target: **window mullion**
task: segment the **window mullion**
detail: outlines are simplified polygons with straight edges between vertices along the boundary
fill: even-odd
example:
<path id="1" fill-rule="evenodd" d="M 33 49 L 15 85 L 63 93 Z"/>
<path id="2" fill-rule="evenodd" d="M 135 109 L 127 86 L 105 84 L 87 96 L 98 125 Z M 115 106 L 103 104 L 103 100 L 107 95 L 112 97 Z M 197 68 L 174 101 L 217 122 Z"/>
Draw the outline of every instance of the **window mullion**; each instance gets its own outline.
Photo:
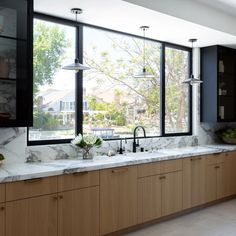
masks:
<path id="1" fill-rule="evenodd" d="M 161 65 L 160 82 L 160 136 L 164 136 L 165 134 L 165 45 L 166 44 L 162 43 L 161 50 Z"/>
<path id="2" fill-rule="evenodd" d="M 83 71 L 81 70 L 75 74 L 75 86 L 76 90 L 75 94 L 76 100 L 75 109 L 76 109 L 75 113 L 76 119 L 76 125 L 75 123 L 76 129 L 76 134 L 82 133 L 83 129 L 82 130 L 83 122 Z M 82 25 L 78 25 L 76 28 L 76 56 L 79 60 L 80 63 L 83 63 L 83 27 Z"/>

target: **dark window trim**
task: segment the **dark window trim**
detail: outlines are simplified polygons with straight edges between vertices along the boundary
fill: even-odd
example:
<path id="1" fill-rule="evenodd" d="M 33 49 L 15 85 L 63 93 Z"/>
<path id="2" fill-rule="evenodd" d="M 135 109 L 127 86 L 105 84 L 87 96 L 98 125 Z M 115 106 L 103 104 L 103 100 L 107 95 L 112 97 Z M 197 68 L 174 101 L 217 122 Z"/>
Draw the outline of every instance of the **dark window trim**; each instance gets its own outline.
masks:
<path id="1" fill-rule="evenodd" d="M 192 49 L 183 45 L 175 44 L 158 40 L 152 38 L 146 37 L 146 40 L 152 41 L 161 44 L 161 71 L 160 78 L 161 82 L 160 87 L 161 87 L 160 112 L 160 135 L 154 136 L 149 136 L 145 138 L 177 137 L 180 136 L 192 136 L 192 88 L 190 85 L 189 94 L 189 132 L 177 133 L 165 133 L 165 116 L 161 114 L 165 114 L 165 47 L 168 47 L 181 50 L 188 51 L 189 53 L 189 76 L 192 71 Z M 70 20 L 48 15 L 42 13 L 34 12 L 34 19 L 49 21 L 55 23 L 62 24 L 67 26 L 76 27 L 76 55 L 82 63 L 83 59 L 83 45 L 83 26 L 89 27 L 106 31 L 121 34 L 132 37 L 143 39 L 143 37 L 139 35 L 132 34 L 120 31 L 98 26 Z M 76 134 L 82 133 L 83 120 L 83 109 L 82 111 L 83 103 L 83 72 L 81 71 L 76 74 L 75 87 L 76 92 L 75 96 L 77 101 L 75 114 L 76 120 L 76 125 L 75 130 Z M 43 140 L 29 141 L 29 128 L 27 128 L 27 146 L 42 145 L 47 145 L 69 143 L 71 142 L 71 139 L 65 139 Z M 132 137 L 128 137 L 126 138 L 105 139 L 105 141 L 112 141 L 119 140 L 132 139 Z"/>

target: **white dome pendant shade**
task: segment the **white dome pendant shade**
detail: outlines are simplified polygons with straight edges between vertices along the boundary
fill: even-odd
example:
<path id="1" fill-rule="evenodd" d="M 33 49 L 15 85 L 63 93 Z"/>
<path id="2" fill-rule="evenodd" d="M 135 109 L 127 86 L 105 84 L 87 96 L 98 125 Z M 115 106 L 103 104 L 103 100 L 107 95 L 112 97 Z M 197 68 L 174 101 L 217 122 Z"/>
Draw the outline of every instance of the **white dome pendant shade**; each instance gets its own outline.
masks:
<path id="1" fill-rule="evenodd" d="M 202 81 L 198 78 L 194 78 L 194 76 L 195 75 L 191 74 L 190 78 L 183 81 L 182 83 L 186 84 L 190 84 L 190 85 L 203 83 L 203 81 Z"/>
<path id="2" fill-rule="evenodd" d="M 187 79 L 182 82 L 184 84 L 189 84 L 191 85 L 196 84 L 200 84 L 204 82 L 200 80 L 199 77 L 197 78 L 196 79 L 192 73 L 190 76 L 191 77 Z M 192 43 L 192 50 L 193 48 L 193 43 L 197 41 L 197 39 L 189 39 L 189 42 Z"/>
<path id="3" fill-rule="evenodd" d="M 80 70 L 89 70 L 90 68 L 86 66 L 82 65 L 84 64 L 79 63 L 79 60 L 76 58 L 74 61 L 74 63 L 68 65 L 63 67 L 63 69 L 68 70 L 73 70 L 78 72 Z"/>
<path id="4" fill-rule="evenodd" d="M 141 26 L 140 29 L 143 30 L 143 68 L 141 72 L 140 73 L 133 76 L 135 78 L 155 78 L 155 76 L 151 74 L 148 73 L 146 69 L 146 42 L 145 33 L 149 28 L 149 26 Z"/>
<path id="5" fill-rule="evenodd" d="M 155 76 L 151 74 L 150 74 L 147 72 L 145 66 L 142 71 L 141 70 L 140 74 L 137 74 L 132 77 L 136 78 L 155 78 Z"/>
<path id="6" fill-rule="evenodd" d="M 62 68 L 62 69 L 69 70 L 73 70 L 77 72 L 81 70 L 89 70 L 90 68 L 86 66 L 82 65 L 84 64 L 79 63 L 79 59 L 77 57 L 74 61 L 74 63 L 67 65 L 63 67 Z M 73 8 L 72 7 L 71 12 L 76 15 L 76 21 L 77 23 L 77 18 L 78 14 L 82 14 L 83 10 L 79 8 Z"/>

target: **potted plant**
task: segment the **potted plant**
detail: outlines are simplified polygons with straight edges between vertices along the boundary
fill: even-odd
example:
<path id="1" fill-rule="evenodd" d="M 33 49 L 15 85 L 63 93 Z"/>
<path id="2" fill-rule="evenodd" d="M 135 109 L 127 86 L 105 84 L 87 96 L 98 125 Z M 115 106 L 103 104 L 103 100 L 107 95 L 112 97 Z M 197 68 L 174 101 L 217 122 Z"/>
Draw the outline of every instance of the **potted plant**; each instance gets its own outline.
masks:
<path id="1" fill-rule="evenodd" d="M 93 157 L 93 152 L 90 150 L 94 147 L 98 147 L 97 148 L 101 146 L 103 141 L 102 138 L 97 136 L 98 135 L 89 134 L 85 135 L 79 134 L 71 143 L 76 146 L 81 148 L 82 149 L 83 159 L 92 159 Z"/>

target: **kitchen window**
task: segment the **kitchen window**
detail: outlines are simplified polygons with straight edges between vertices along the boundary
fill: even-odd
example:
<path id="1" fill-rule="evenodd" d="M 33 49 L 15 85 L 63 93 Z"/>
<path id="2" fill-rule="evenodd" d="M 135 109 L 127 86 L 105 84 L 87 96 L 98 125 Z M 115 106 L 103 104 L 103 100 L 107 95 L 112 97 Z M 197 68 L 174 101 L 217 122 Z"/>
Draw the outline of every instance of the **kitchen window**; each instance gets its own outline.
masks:
<path id="1" fill-rule="evenodd" d="M 111 139 L 132 138 L 133 130 L 136 125 L 143 125 L 146 129 L 148 137 L 153 137 L 183 135 L 191 135 L 191 87 L 180 82 L 189 77 L 191 70 L 191 48 L 166 43 L 146 38 L 146 52 L 147 68 L 156 78 L 134 78 L 134 74 L 138 73 L 142 68 L 142 48 L 143 38 L 136 36 L 88 25 L 77 23 L 43 15 L 37 14 L 34 27 L 34 85 L 36 81 L 34 92 L 34 126 L 28 129 L 28 145 L 38 144 L 57 143 L 69 142 L 79 132 L 98 134 L 105 139 Z M 91 69 L 76 74 L 72 71 L 67 71 L 60 68 L 65 65 L 71 63 L 76 56 Z M 41 30 L 45 30 L 50 37 L 47 41 L 47 47 L 44 51 L 38 48 L 42 42 L 37 37 L 43 37 Z M 52 50 L 54 38 L 59 36 L 61 41 L 59 45 Z M 48 63 L 54 54 L 57 56 L 51 69 Z M 47 78 L 47 71 L 51 72 Z M 45 78 L 40 80 L 38 76 Z"/>

